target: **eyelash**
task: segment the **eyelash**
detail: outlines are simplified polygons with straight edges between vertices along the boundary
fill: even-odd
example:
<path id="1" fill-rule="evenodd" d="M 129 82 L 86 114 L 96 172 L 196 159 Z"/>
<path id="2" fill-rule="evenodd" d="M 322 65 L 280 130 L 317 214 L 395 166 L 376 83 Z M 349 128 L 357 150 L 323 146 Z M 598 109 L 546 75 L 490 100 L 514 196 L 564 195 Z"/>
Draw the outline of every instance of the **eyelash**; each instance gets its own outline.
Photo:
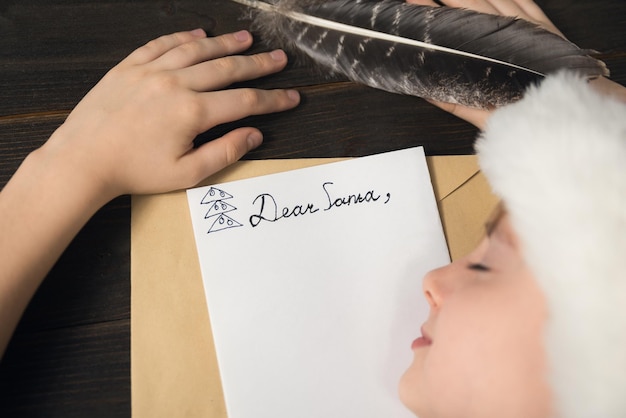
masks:
<path id="1" fill-rule="evenodd" d="M 468 265 L 468 269 L 482 272 L 486 272 L 490 271 L 490 268 L 482 264 L 478 263 L 472 263 Z"/>

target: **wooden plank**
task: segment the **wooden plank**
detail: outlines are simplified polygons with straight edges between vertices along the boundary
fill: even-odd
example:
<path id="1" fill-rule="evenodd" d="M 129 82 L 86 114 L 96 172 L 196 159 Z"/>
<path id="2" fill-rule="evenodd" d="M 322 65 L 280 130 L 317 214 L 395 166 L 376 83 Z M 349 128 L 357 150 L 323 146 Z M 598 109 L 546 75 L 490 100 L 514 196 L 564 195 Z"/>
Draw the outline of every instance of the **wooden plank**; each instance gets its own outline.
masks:
<path id="1" fill-rule="evenodd" d="M 626 2 L 619 0 L 536 0 L 537 4 L 543 9 L 546 14 L 568 39 L 582 48 L 592 49 L 603 52 L 616 51 L 626 51 L 626 39 L 624 35 L 626 20 Z"/>
<path id="2" fill-rule="evenodd" d="M 130 417 L 130 330 L 129 319 L 98 324 L 39 332 L 20 334 L 14 338 L 0 366 L 0 417 L 92 417 Z"/>
<path id="3" fill-rule="evenodd" d="M 62 123 L 66 116 L 65 112 L 57 113 L 52 111 L 47 114 L 22 115 L 18 117 L 10 117 L 0 118 L 0 189 L 5 185 L 27 155 L 35 149 L 41 146 L 60 124 Z"/>
<path id="4" fill-rule="evenodd" d="M 4 99 L 0 103 L 0 115 L 7 115 L 71 109 L 107 70 L 141 44 L 162 34 L 197 27 L 205 27 L 210 33 L 219 34 L 250 26 L 247 20 L 242 20 L 246 9 L 227 0 L 185 1 L 151 1 L 147 0 L 131 2 L 117 1 L 95 2 L 27 0 L 3 6 L 0 22 L 0 63 L 0 90 Z M 626 12 L 626 2 L 613 0 L 585 1 L 562 0 L 548 1 L 540 1 L 548 14 L 572 41 L 585 48 L 591 48 L 604 52 L 621 53 L 620 60 L 626 59 L 626 38 L 623 34 Z M 310 70 L 311 64 L 293 64 L 281 74 L 265 79 L 256 84 L 265 87 L 287 86 L 296 87 L 325 83 L 324 71 Z M 626 82 L 625 73 L 613 70 L 617 81 Z M 251 51 L 267 49 L 260 41 Z"/>
<path id="5" fill-rule="evenodd" d="M 108 204 L 94 216 L 75 238 L 37 291 L 22 318 L 17 330 L 17 334 L 113 321 L 130 319 L 130 198 L 122 197 Z"/>

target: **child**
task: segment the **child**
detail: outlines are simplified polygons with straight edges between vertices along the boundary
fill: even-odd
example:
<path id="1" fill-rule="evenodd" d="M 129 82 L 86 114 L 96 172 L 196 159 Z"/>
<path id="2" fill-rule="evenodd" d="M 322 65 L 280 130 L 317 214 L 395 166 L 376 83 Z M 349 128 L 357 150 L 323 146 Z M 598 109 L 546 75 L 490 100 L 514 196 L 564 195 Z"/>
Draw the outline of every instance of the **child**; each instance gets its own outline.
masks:
<path id="1" fill-rule="evenodd" d="M 502 201 L 502 209 L 488 228 L 488 235 L 474 251 L 462 259 L 426 275 L 423 290 L 432 310 L 422 329 L 422 336 L 413 343 L 414 360 L 402 379 L 400 387 L 402 401 L 421 418 L 436 417 L 567 417 L 626 417 L 626 195 L 626 104 L 593 91 L 587 82 L 565 73 L 547 78 L 540 87 L 531 89 L 520 102 L 504 107 L 491 116 L 477 146 L 481 168 Z"/>
<path id="2" fill-rule="evenodd" d="M 401 382 L 402 399 L 410 409 L 422 416 L 481 417 L 498 416 L 624 416 L 624 322 L 617 309 L 624 300 L 623 271 L 625 195 L 623 175 L 617 170 L 626 158 L 624 150 L 624 107 L 591 92 L 583 82 L 563 76 L 534 92 L 529 99 L 501 111 L 489 124 L 489 129 L 479 147 L 484 170 L 503 199 L 507 212 L 500 215 L 489 237 L 465 259 L 430 274 L 425 281 L 425 294 L 431 304 L 431 316 L 414 344 L 415 360 Z M 161 192 L 192 186 L 260 144 L 262 135 L 255 128 L 241 128 L 194 150 L 191 143 L 197 134 L 213 126 L 250 115 L 282 111 L 298 105 L 299 97 L 296 91 L 220 90 L 233 82 L 255 78 L 281 70 L 287 62 L 282 50 L 248 57 L 231 55 L 247 49 L 253 40 L 245 31 L 209 39 L 202 30 L 166 35 L 138 49 L 108 73 L 82 101 L 43 147 L 30 154 L 0 194 L 0 354 L 4 349 L 19 318 L 38 285 L 74 235 L 100 206 L 119 194 Z M 486 114 L 456 107 L 449 110 L 482 126 Z M 474 6 L 490 4 L 517 5 L 516 1 L 499 0 L 476 2 Z M 570 104 L 589 99 L 589 105 L 570 114 Z M 593 329 L 602 320 L 613 327 Z M 548 124 L 557 115 L 555 126 Z"/>

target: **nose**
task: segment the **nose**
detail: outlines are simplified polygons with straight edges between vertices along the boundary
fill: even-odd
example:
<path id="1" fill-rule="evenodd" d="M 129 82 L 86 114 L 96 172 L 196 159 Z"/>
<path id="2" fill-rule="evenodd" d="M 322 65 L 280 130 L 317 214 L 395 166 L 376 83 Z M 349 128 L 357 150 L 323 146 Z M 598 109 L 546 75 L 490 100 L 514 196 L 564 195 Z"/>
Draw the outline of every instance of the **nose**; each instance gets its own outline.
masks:
<path id="1" fill-rule="evenodd" d="M 439 308 L 447 297 L 456 291 L 462 282 L 462 269 L 459 269 L 458 263 L 452 263 L 443 267 L 433 270 L 426 274 L 423 281 L 423 291 L 428 302 L 432 309 Z"/>

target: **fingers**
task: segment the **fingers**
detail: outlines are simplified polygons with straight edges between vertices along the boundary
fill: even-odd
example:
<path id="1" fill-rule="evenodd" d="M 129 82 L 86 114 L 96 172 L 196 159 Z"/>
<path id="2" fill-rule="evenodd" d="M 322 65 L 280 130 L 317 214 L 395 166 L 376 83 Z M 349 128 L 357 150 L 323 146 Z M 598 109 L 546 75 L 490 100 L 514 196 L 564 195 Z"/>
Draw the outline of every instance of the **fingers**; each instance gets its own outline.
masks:
<path id="1" fill-rule="evenodd" d="M 207 34 L 201 29 L 195 29 L 197 30 L 180 32 L 162 36 L 149 42 L 143 46 L 137 49 L 125 58 L 120 64 L 123 65 L 136 65 L 145 64 L 156 59 L 168 51 L 181 45 L 195 40 L 205 38 Z"/>
<path id="2" fill-rule="evenodd" d="M 151 65 L 155 70 L 174 70 L 187 67 L 201 62 L 242 52 L 251 46 L 253 39 L 249 32 L 244 30 L 215 37 L 198 39 L 178 45 L 159 56 Z"/>
<path id="3" fill-rule="evenodd" d="M 434 2 L 435 1 L 427 0 L 407 0 L 407 3 L 425 6 L 432 6 L 436 7 L 439 5 Z"/>
<path id="4" fill-rule="evenodd" d="M 445 111 L 454 115 L 472 124 L 482 130 L 486 127 L 486 123 L 491 111 L 482 109 L 477 109 L 450 103 L 440 102 L 432 100 L 427 100 L 432 104 L 440 108 Z"/>
<path id="5" fill-rule="evenodd" d="M 451 7 L 464 8 L 473 10 L 479 12 L 484 13 L 495 14 L 499 14 L 497 9 L 490 2 L 486 0 L 443 0 L 443 2 L 446 6 Z"/>
<path id="6" fill-rule="evenodd" d="M 201 63 L 178 71 L 177 73 L 182 83 L 188 88 L 195 91 L 207 91 L 223 88 L 235 82 L 254 79 L 277 72 L 283 69 L 287 63 L 287 56 L 281 49 L 267 53 L 258 54 L 250 56 L 230 56 Z"/>
<path id="7" fill-rule="evenodd" d="M 204 113 L 197 120 L 199 121 L 198 132 L 203 132 L 217 125 L 241 119 L 248 116 L 278 112 L 290 109 L 298 105 L 300 101 L 299 93 L 294 90 L 265 90 L 245 88 L 243 89 L 223 90 L 201 94 L 201 105 Z"/>
<path id="8" fill-rule="evenodd" d="M 182 187 L 190 187 L 198 183 L 209 176 L 239 160 L 249 151 L 259 146 L 262 142 L 262 134 L 255 128 L 246 127 L 234 130 L 219 138 L 209 142 L 194 150 L 181 159 L 181 167 L 185 168 L 180 172 L 181 177 L 180 182 L 186 184 Z"/>
<path id="9" fill-rule="evenodd" d="M 556 27 L 534 1 L 530 0 L 490 0 L 489 3 L 497 10 L 497 14 L 505 16 L 510 16 L 520 18 L 537 24 L 543 28 L 565 38 L 564 36 Z"/>
<path id="10" fill-rule="evenodd" d="M 508 0 L 503 1 L 501 0 L 493 0 L 489 2 L 491 7 L 496 11 L 494 14 L 498 14 L 504 16 L 508 16 L 522 18 L 529 18 L 526 14 L 516 1 Z"/>
<path id="11" fill-rule="evenodd" d="M 547 17 L 543 12 L 533 1 L 523 0 L 490 0 L 489 2 L 493 8 L 497 11 L 496 14 L 507 16 L 516 17 L 540 24 L 543 24 L 547 22 L 551 23 Z"/>
<path id="12" fill-rule="evenodd" d="M 442 3 L 449 7 L 465 8 L 483 13 L 508 16 L 517 16 L 521 17 L 522 14 L 525 14 L 523 10 L 517 2 L 512 0 L 443 0 Z M 415 4 L 434 6 L 438 5 L 434 1 L 428 0 L 407 0 L 407 2 Z"/>
<path id="13" fill-rule="evenodd" d="M 451 7 L 464 8 L 483 13 L 485 13 L 505 16 L 520 17 L 525 14 L 523 10 L 515 0 L 443 0 L 446 6 Z"/>
<path id="14" fill-rule="evenodd" d="M 537 23 L 544 28 L 564 38 L 566 37 L 563 34 L 551 21 L 545 14 L 541 8 L 537 4 L 532 1 L 526 0 L 517 0 L 517 2 L 529 20 Z"/>
<path id="15" fill-rule="evenodd" d="M 595 79 L 589 81 L 589 85 L 601 93 L 623 102 L 626 103 L 626 87 L 604 77 L 599 77 Z"/>
<path id="16" fill-rule="evenodd" d="M 564 38 L 564 36 L 549 19 L 535 2 L 531 0 L 443 0 L 446 6 L 453 7 L 462 7 L 484 13 L 521 18 L 530 21 L 539 25 L 545 29 L 554 33 Z M 408 0 L 411 1 L 422 2 L 428 0 Z"/>
<path id="17" fill-rule="evenodd" d="M 120 65 L 136 65 L 149 64 L 155 70 L 173 70 L 188 67 L 209 60 L 241 52 L 249 48 L 253 40 L 251 34 L 246 30 L 208 38 L 203 30 L 198 29 L 193 31 L 181 32 L 163 36 L 149 42 L 131 53 Z"/>
<path id="18" fill-rule="evenodd" d="M 197 32 L 192 31 L 179 33 L 162 37 L 138 49 L 125 60 L 126 64 L 137 65 L 143 61 L 153 58 L 155 59 L 146 63 L 153 71 L 169 71 L 171 76 L 178 81 L 179 85 L 198 92 L 223 88 L 235 82 L 248 80 L 271 74 L 282 70 L 288 61 L 284 52 L 280 50 L 249 56 L 232 55 L 245 50 L 250 47 L 253 40 L 251 35 L 247 30 L 211 38 L 206 38 L 203 31 Z"/>

